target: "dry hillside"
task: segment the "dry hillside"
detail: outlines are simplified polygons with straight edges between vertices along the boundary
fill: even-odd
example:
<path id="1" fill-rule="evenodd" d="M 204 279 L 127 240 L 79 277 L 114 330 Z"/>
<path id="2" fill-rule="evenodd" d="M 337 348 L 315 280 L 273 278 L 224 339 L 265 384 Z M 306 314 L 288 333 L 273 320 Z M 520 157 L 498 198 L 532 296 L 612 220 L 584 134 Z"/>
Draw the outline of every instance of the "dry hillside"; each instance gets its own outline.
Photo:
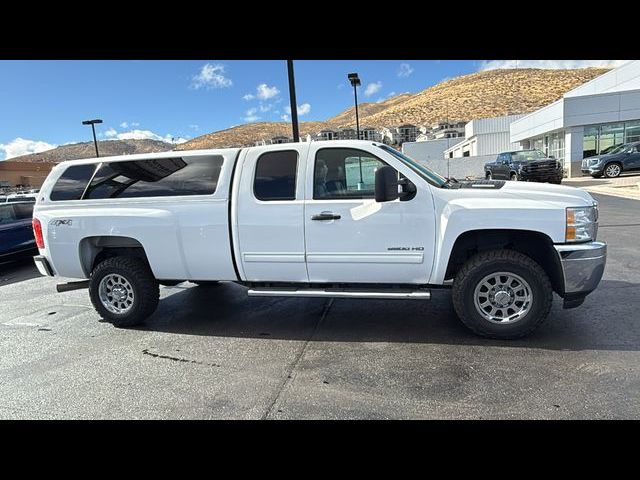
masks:
<path id="1" fill-rule="evenodd" d="M 10 161 L 41 162 L 51 162 L 58 163 L 62 161 L 95 157 L 95 148 L 93 142 L 85 142 L 75 144 L 63 145 L 56 148 L 39 153 L 32 154 L 11 158 Z M 120 140 L 98 141 L 98 148 L 101 156 L 114 156 L 118 155 L 157 152 L 172 150 L 174 145 L 162 141 L 145 139 L 143 140 Z"/>
<path id="2" fill-rule="evenodd" d="M 587 68 L 562 70 L 532 69 L 510 69 L 486 71 L 463 76 L 445 81 L 414 94 L 404 94 L 388 99 L 381 103 L 363 103 L 359 105 L 360 126 L 393 127 L 405 123 L 428 125 L 441 120 L 464 120 L 530 112 L 559 99 L 566 92 L 608 71 L 607 69 Z M 275 136 L 291 134 L 291 125 L 285 122 L 261 122 L 242 125 L 197 137 L 177 147 L 179 149 L 194 149 L 249 145 L 259 140 L 269 139 Z M 301 134 L 314 134 L 325 128 L 355 127 L 355 113 L 353 107 L 323 122 L 302 122 L 300 126 Z"/>

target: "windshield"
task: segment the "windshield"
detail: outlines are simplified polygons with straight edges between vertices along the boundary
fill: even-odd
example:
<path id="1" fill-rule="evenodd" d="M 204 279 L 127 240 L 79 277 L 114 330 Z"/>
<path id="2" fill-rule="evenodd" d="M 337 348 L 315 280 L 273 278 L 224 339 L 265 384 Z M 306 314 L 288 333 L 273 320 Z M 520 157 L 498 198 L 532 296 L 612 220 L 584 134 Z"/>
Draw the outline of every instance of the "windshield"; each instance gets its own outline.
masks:
<path id="1" fill-rule="evenodd" d="M 534 161 L 543 159 L 547 158 L 545 154 L 538 150 L 528 150 L 526 151 L 522 151 L 512 152 L 512 161 L 517 162 L 530 161 Z"/>
<path id="2" fill-rule="evenodd" d="M 429 183 L 440 188 L 448 182 L 445 178 L 409 157 L 398 151 L 386 145 L 376 145 L 380 148 L 396 157 Z"/>
<path id="3" fill-rule="evenodd" d="M 600 154 L 614 154 L 623 152 L 629 145 L 627 144 L 622 144 L 612 148 L 603 150 Z"/>

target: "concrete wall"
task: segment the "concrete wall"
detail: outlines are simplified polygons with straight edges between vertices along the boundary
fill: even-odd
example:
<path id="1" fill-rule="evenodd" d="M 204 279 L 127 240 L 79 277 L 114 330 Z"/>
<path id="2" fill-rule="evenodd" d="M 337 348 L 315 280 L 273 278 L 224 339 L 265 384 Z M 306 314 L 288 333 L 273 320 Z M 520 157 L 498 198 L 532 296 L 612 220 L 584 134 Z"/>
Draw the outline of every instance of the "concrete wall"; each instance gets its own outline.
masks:
<path id="1" fill-rule="evenodd" d="M 0 181 L 6 181 L 12 186 L 21 185 L 35 187 L 40 187 L 55 164 L 56 163 L 22 162 L 6 160 L 0 162 Z"/>
<path id="2" fill-rule="evenodd" d="M 418 161 L 428 161 L 432 159 L 442 159 L 444 155 L 444 151 L 451 146 L 453 146 L 463 140 L 462 138 L 454 138 L 452 139 L 442 139 L 417 142 L 407 142 L 403 143 L 402 148 L 403 153 Z"/>
<path id="3" fill-rule="evenodd" d="M 496 155 L 486 155 L 484 156 L 478 156 L 446 159 L 442 158 L 438 159 L 431 159 L 427 161 L 421 161 L 421 163 L 445 177 L 452 176 L 458 179 L 465 179 L 466 177 L 479 178 L 484 178 L 484 165 L 495 160 Z"/>

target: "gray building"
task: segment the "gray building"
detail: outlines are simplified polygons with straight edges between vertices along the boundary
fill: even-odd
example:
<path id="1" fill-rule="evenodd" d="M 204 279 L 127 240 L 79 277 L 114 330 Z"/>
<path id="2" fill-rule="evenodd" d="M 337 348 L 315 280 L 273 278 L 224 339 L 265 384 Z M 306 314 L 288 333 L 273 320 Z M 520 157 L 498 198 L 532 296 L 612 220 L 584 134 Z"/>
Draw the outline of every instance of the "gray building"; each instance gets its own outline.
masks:
<path id="1" fill-rule="evenodd" d="M 599 154 L 615 145 L 640 140 L 640 61 L 630 61 L 568 92 L 559 100 L 513 122 L 510 127 L 510 140 L 523 148 L 538 148 L 547 154 L 563 160 L 568 176 L 581 176 L 581 162 L 583 158 Z"/>

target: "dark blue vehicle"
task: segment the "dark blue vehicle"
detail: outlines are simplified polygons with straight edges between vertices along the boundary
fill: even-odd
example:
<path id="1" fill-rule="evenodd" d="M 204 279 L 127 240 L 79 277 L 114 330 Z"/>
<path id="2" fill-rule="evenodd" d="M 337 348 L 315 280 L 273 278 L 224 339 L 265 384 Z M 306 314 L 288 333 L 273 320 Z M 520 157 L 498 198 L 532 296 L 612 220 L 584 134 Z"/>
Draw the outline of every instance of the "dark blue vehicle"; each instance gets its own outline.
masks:
<path id="1" fill-rule="evenodd" d="M 0 261 L 8 260 L 22 255 L 35 254 L 37 249 L 32 227 L 32 220 L 34 203 L 30 202 L 10 203 L 0 204 Z"/>
<path id="2" fill-rule="evenodd" d="M 595 156 L 583 159 L 581 172 L 584 174 L 588 174 L 595 178 L 599 178 L 603 175 L 608 178 L 613 178 L 617 177 L 623 172 L 636 170 L 640 170 L 640 141 L 631 143 L 619 145 L 614 148 Z"/>

